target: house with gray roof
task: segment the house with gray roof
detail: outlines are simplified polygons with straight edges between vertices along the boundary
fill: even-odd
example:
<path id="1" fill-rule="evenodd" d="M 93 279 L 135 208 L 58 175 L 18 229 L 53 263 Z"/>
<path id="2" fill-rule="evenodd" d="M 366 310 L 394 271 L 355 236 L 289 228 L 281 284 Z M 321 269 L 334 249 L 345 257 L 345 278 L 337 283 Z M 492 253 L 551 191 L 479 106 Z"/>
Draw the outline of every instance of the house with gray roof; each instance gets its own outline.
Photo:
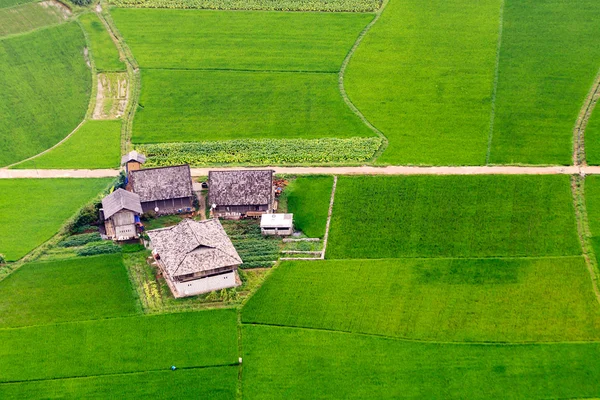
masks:
<path id="1" fill-rule="evenodd" d="M 101 217 L 104 221 L 105 233 L 107 238 L 120 241 L 135 239 L 139 237 L 136 223 L 139 222 L 139 216 L 143 213 L 139 195 L 118 188 L 117 190 L 103 198 L 102 202 Z"/>
<path id="2" fill-rule="evenodd" d="M 238 266 L 243 263 L 241 259 L 218 219 L 213 219 L 202 221 L 187 219 L 174 226 L 148 231 L 152 253 L 168 284 L 174 296 L 178 298 L 195 295 L 237 286 L 241 284 L 237 271 Z"/>
<path id="3" fill-rule="evenodd" d="M 229 218 L 239 218 L 245 216 L 259 216 L 264 213 L 268 213 L 272 211 L 274 198 L 273 183 L 273 170 L 229 170 L 227 171 L 210 171 L 208 180 L 209 192 L 208 200 L 214 216 Z"/>
<path id="4" fill-rule="evenodd" d="M 132 171 L 129 173 L 128 184 L 128 188 L 135 193 L 139 195 L 142 207 L 144 213 L 149 212 L 154 212 L 158 215 L 173 214 L 192 211 L 193 207 L 193 193 L 191 173 L 188 165 L 166 167 L 151 168 Z"/>

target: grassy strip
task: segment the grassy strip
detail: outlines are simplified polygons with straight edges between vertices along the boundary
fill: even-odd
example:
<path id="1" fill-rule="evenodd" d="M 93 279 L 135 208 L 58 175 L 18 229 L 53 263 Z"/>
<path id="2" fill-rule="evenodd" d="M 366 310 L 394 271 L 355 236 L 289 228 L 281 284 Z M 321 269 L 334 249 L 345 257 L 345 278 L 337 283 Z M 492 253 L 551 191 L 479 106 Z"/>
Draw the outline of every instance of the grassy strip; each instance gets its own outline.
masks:
<path id="1" fill-rule="evenodd" d="M 394 177 L 340 177 L 337 190 L 327 257 L 336 259 L 347 258 L 449 257 L 543 256 L 581 255 L 581 247 L 578 240 L 569 176 L 444 176 Z"/>
<path id="2" fill-rule="evenodd" d="M 377 10 L 381 5 L 381 0 L 111 0 L 110 3 L 122 7 L 161 8 L 171 8 L 225 10 L 262 10 L 285 11 L 316 11 L 339 12 L 372 12 Z"/>
<path id="3" fill-rule="evenodd" d="M 292 181 L 284 191 L 284 195 L 287 199 L 288 208 L 288 212 L 293 213 L 295 228 L 300 230 L 309 237 L 314 238 L 321 238 L 324 236 L 333 182 L 333 177 L 328 176 L 326 177 L 299 177 Z"/>
<path id="4" fill-rule="evenodd" d="M 409 342 L 357 335 L 287 328 L 256 326 L 244 326 L 244 355 L 243 394 L 245 399 L 321 398 L 366 399 L 430 398 L 461 399 L 595 398 L 600 396 L 600 386 L 594 377 L 600 375 L 600 344 L 474 345 Z"/>
<path id="5" fill-rule="evenodd" d="M 172 399 L 175 392 L 180 399 L 206 398 L 218 400 L 227 400 L 235 398 L 235 393 L 237 378 L 237 367 L 220 367 L 214 368 L 182 370 L 174 371 L 156 371 L 126 374 L 67 379 L 26 382 L 11 384 L 0 384 L 0 398 L 7 400 L 18 400 L 26 398 L 95 399 Z"/>
<path id="6" fill-rule="evenodd" d="M 216 310 L 212 311 L 121 318 L 12 329 L 0 330 L 0 356 L 3 361 L 0 365 L 0 382 L 4 382 L 59 378 L 167 369 L 174 365 L 180 368 L 185 367 L 210 366 L 237 363 L 236 310 Z"/>
<path id="7" fill-rule="evenodd" d="M 0 8 L 0 37 L 15 34 L 26 32 L 49 25 L 57 24 L 66 21 L 66 16 L 61 9 L 53 4 L 49 4 L 43 5 L 39 2 L 32 2 L 9 8 Z"/>
<path id="8" fill-rule="evenodd" d="M 596 104 L 587 125 L 585 132 L 585 149 L 586 161 L 591 165 L 600 165 L 600 107 Z"/>
<path id="9" fill-rule="evenodd" d="M 120 60 L 120 56 L 115 44 L 103 24 L 95 13 L 88 13 L 81 16 L 79 20 L 89 36 L 91 43 L 91 50 L 96 67 L 100 71 L 125 71 L 125 64 Z"/>
<path id="10" fill-rule="evenodd" d="M 316 328 L 427 340 L 516 342 L 537 341 L 579 341 L 600 339 L 600 315 L 583 258 L 512 259 L 418 259 L 307 261 L 286 262 L 274 270 L 260 290 L 245 305 L 242 315 L 244 322 Z"/>
<path id="11" fill-rule="evenodd" d="M 217 164 L 240 164 L 265 165 L 294 164 L 349 163 L 356 163 L 363 162 L 369 159 L 379 147 L 381 142 L 379 137 L 363 138 L 337 139 L 331 138 L 307 140 L 301 139 L 286 139 L 211 141 L 192 143 L 174 143 L 137 145 L 136 149 L 149 156 L 146 167 L 155 166 L 178 165 L 185 163 L 195 166 L 201 166 Z"/>
<path id="12" fill-rule="evenodd" d="M 92 319 L 129 315 L 137 312 L 137 302 L 134 296 L 120 255 L 110 255 L 83 259 L 77 258 L 63 261 L 27 264 L 0 282 L 0 327 L 8 327 L 46 324 L 59 322 Z"/>

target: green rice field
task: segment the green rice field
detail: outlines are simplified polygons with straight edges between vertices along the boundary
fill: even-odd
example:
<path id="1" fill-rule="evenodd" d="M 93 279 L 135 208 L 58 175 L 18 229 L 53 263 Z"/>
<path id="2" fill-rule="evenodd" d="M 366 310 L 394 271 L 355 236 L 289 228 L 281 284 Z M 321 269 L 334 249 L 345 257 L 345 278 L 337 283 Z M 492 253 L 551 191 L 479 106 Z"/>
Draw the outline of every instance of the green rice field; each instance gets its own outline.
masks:
<path id="1" fill-rule="evenodd" d="M 54 145 L 69 134 L 84 119 L 90 98 L 91 88 L 91 73 L 85 62 L 83 51 L 85 44 L 83 33 L 76 23 L 69 23 L 16 37 L 0 40 L 0 114 L 2 121 L 0 128 L 0 166 L 8 165 L 39 153 Z"/>
<path id="2" fill-rule="evenodd" d="M 89 13 L 81 16 L 79 19 L 88 36 L 91 43 L 91 51 L 96 67 L 99 71 L 125 71 L 125 64 L 120 60 L 119 52 L 111 37 L 103 24 L 95 13 Z"/>
<path id="3" fill-rule="evenodd" d="M 6 8 L 16 6 L 21 4 L 30 3 L 34 1 L 32 0 L 0 0 L 0 8 Z"/>
<path id="4" fill-rule="evenodd" d="M 75 214 L 78 209 L 98 195 L 107 187 L 111 180 L 105 179 L 0 179 L 0 253 L 5 255 L 8 261 L 18 260 L 22 257 L 57 233 L 68 218 Z"/>
<path id="5" fill-rule="evenodd" d="M 0 37 L 9 35 L 18 34 L 30 31 L 50 25 L 58 24 L 66 20 L 66 14 L 62 9 L 56 6 L 40 2 L 32 2 L 14 6 L 7 8 L 0 8 Z"/>
<path id="6" fill-rule="evenodd" d="M 600 107 L 597 107 L 593 112 L 589 120 L 587 127 L 585 131 L 585 143 L 586 161 L 591 165 L 600 165 Z"/>
<path id="7" fill-rule="evenodd" d="M 26 169 L 91 169 L 116 168 L 120 167 L 121 135 L 121 120 L 88 120 L 68 139 L 57 147 L 35 159 L 17 165 L 13 168 Z"/>
<path id="8" fill-rule="evenodd" d="M 449 257 L 548 256 L 581 255 L 581 247 L 577 238 L 569 176 L 427 176 L 405 177 L 339 177 L 331 226 L 330 241 L 326 256 L 331 259 L 352 258 Z"/>
<path id="9" fill-rule="evenodd" d="M 299 177 L 290 182 L 285 191 L 287 199 L 288 211 L 294 214 L 294 222 L 295 228 L 300 230 L 309 237 L 316 238 L 320 238 L 324 237 L 333 183 L 333 177 L 329 176 L 321 177 Z"/>

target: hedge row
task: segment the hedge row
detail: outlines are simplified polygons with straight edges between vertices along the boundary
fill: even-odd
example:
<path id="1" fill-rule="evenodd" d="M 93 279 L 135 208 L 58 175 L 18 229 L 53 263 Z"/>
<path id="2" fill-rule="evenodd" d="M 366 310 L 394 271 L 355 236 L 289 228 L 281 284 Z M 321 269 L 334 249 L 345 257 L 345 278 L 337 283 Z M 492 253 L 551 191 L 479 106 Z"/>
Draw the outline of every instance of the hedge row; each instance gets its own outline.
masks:
<path id="1" fill-rule="evenodd" d="M 122 7 L 157 8 L 177 8 L 200 9 L 227 10 L 265 10 L 288 11 L 316 11 L 339 12 L 373 12 L 379 9 L 382 2 L 379 0 L 111 0 L 111 3 L 117 6 Z"/>
<path id="2" fill-rule="evenodd" d="M 136 149 L 148 156 L 147 167 L 187 164 L 194 166 L 202 166 L 226 163 L 260 165 L 302 164 L 339 163 L 357 163 L 369 161 L 382 144 L 382 140 L 376 136 L 368 138 L 360 138 L 338 139 L 334 138 L 307 140 L 303 139 L 270 139 L 219 141 L 186 143 L 170 143 L 137 145 Z"/>

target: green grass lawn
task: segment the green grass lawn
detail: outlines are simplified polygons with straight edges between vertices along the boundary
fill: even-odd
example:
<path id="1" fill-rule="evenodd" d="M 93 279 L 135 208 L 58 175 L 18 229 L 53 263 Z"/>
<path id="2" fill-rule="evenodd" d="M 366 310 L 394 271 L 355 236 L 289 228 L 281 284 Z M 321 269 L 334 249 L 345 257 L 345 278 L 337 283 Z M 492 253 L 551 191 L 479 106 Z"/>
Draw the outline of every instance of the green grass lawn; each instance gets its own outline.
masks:
<path id="1" fill-rule="evenodd" d="M 237 363 L 237 343 L 236 310 L 230 309 L 188 313 L 182 313 L 120 318 L 11 329 L 0 329 L 0 357 L 3 361 L 0 365 L 0 382 L 5 382 L 77 377 L 168 369 L 173 365 L 180 368 L 223 365 Z"/>
<path id="2" fill-rule="evenodd" d="M 292 139 L 311 139 L 327 137 L 345 138 L 374 135 L 345 105 L 337 88 L 337 74 L 264 73 L 232 71 L 188 71 L 142 70 L 142 91 L 140 103 L 143 108 L 138 109 L 133 128 L 133 142 L 144 143 L 244 139 L 288 138 Z"/>
<path id="3" fill-rule="evenodd" d="M 66 220 L 73 215 L 78 209 L 97 195 L 109 185 L 110 179 L 1 179 L 0 184 L 0 253 L 4 254 L 9 261 L 19 259 L 57 233 Z"/>
<path id="4" fill-rule="evenodd" d="M 120 162 L 121 148 L 120 144 L 121 136 L 121 120 L 89 120 L 66 141 L 56 148 L 39 157 L 15 166 L 14 168 L 25 169 L 88 169 L 119 168 Z"/>
<path id="5" fill-rule="evenodd" d="M 5 166 L 36 154 L 56 144 L 76 127 L 84 117 L 89 103 L 91 88 L 91 73 L 84 60 L 83 51 L 85 44 L 83 33 L 76 23 L 69 23 L 16 37 L 0 40 L 0 120 L 0 166 Z"/>
<path id="6" fill-rule="evenodd" d="M 340 177 L 336 193 L 327 259 L 356 258 L 441 257 L 545 256 L 580 255 L 581 249 L 577 236 L 569 176 L 424 176 L 402 177 Z"/>
<path id="7" fill-rule="evenodd" d="M 507 0 L 504 15 L 504 25 L 500 58 L 496 114 L 490 162 L 499 163 L 570 164 L 572 153 L 572 133 L 576 119 L 600 65 L 600 2 L 593 0 L 560 1 L 554 0 Z"/>
<path id="8" fill-rule="evenodd" d="M 499 20 L 500 0 L 473 1 L 457 0 L 434 0 L 425 3 L 419 0 L 395 1 L 391 0 L 380 19 L 369 32 L 350 61 L 345 78 L 345 87 L 350 98 L 372 124 L 383 132 L 389 139 L 389 147 L 377 161 L 390 164 L 422 164 L 461 165 L 484 164 L 488 138 Z"/>
<path id="9" fill-rule="evenodd" d="M 294 222 L 295 228 L 301 230 L 308 236 L 314 238 L 323 238 L 325 231 L 333 182 L 333 177 L 330 176 L 316 177 L 299 177 L 292 181 L 285 190 L 285 195 L 287 199 L 288 211 L 294 214 Z"/>
<path id="10" fill-rule="evenodd" d="M 5 384 L 0 384 L 0 398 L 8 400 L 18 400 L 26 398 L 97 399 L 169 399 L 175 397 L 182 399 L 197 399 L 201 398 L 221 400 L 227 400 L 235 398 L 238 373 L 238 367 L 219 367 L 211 368 L 170 371 L 155 371 L 120 375 L 100 376 L 82 378 L 51 380 Z"/>
<path id="11" fill-rule="evenodd" d="M 39 2 L 33 2 L 6 8 L 0 8 L 0 37 L 13 34 L 17 34 L 37 29 L 49 25 L 57 24 L 65 21 L 66 17 L 64 13 L 58 7 L 45 5 Z"/>
<path id="12" fill-rule="evenodd" d="M 243 326 L 244 342 L 243 397 L 247 399 L 320 398 L 360 399 L 407 398 L 472 399 L 593 398 L 600 396 L 600 387 L 595 379 L 600 373 L 600 343 L 509 345 L 475 345 L 414 342 L 340 333 L 277 327 Z"/>
<path id="13" fill-rule="evenodd" d="M 284 263 L 269 276 L 263 286 L 243 308 L 243 322 L 315 328 L 382 335 L 424 340 L 517 342 L 532 341 L 579 341 L 600 339 L 600 309 L 593 293 L 589 274 L 582 257 L 566 258 L 516 259 L 416 259 L 370 260 L 300 261 Z"/>
<path id="14" fill-rule="evenodd" d="M 600 106 L 596 105 L 596 107 L 591 116 L 588 123 L 585 133 L 585 145 L 586 161 L 591 165 L 600 165 Z"/>
<path id="15" fill-rule="evenodd" d="M 49 324 L 58 322 L 97 319 L 134 314 L 139 308 L 121 258 L 121 254 L 82 258 L 75 258 L 63 261 L 46 262 L 27 264 L 0 282 L 0 327 L 8 327 Z"/>
<path id="16" fill-rule="evenodd" d="M 119 53 L 117 48 L 111 37 L 103 24 L 95 13 L 88 13 L 81 16 L 79 19 L 89 37 L 91 44 L 91 51 L 96 67 L 100 71 L 124 71 L 125 67 L 124 63 L 120 61 Z"/>
<path id="17" fill-rule="evenodd" d="M 361 14 L 254 12 L 228 12 L 193 10 L 113 9 L 111 14 L 142 69 L 147 68 L 190 69 L 233 69 L 303 71 L 321 71 L 338 72 L 344 58 L 361 31 L 373 18 L 373 14 Z"/>

